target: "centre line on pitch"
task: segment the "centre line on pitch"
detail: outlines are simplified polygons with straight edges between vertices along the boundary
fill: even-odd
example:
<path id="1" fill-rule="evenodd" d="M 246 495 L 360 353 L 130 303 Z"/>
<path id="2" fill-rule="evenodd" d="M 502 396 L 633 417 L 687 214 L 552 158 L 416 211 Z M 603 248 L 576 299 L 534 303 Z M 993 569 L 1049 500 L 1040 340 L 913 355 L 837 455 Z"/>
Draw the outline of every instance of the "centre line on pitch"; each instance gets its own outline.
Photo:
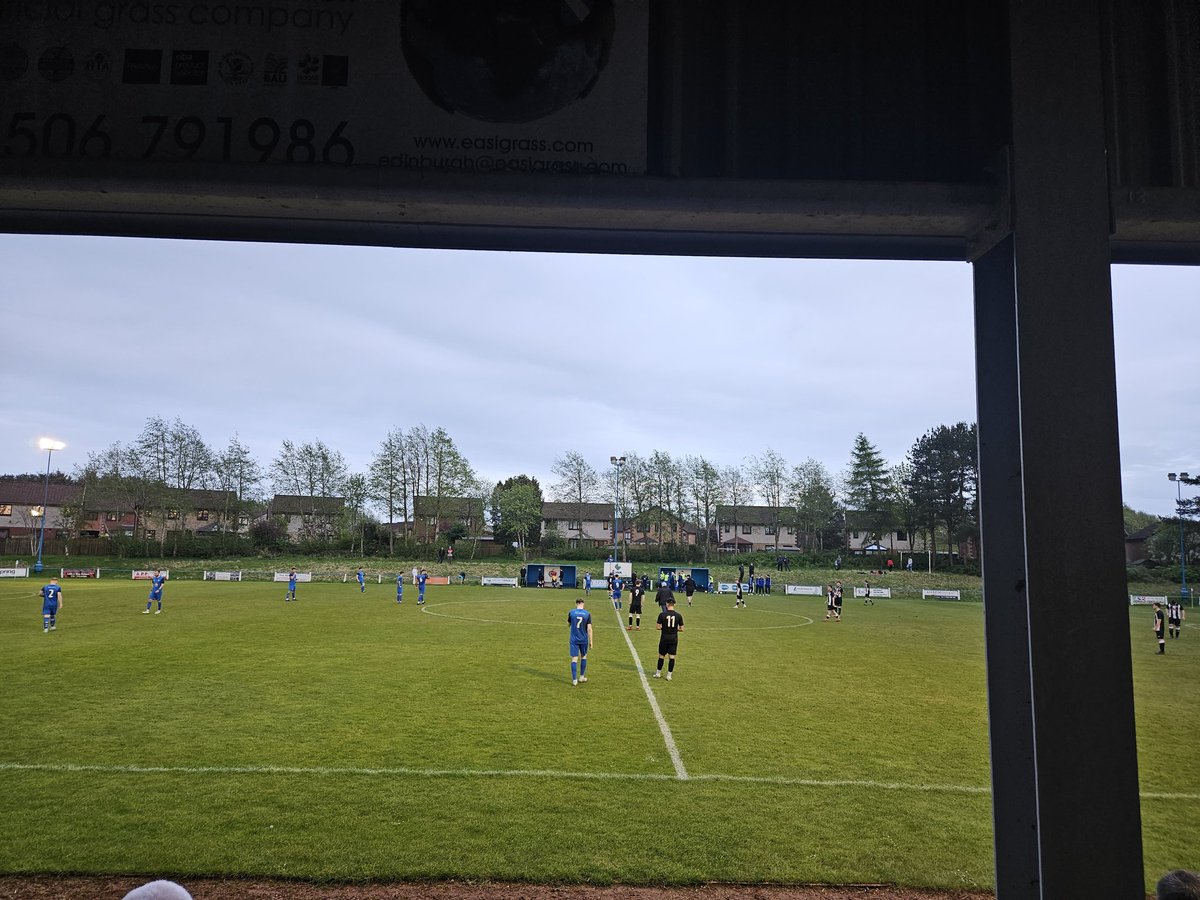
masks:
<path id="1" fill-rule="evenodd" d="M 675 770 L 677 779 L 687 780 L 689 776 L 683 763 L 669 726 L 664 717 L 652 690 L 631 638 L 621 622 L 621 611 L 614 606 L 614 610 L 619 630 L 626 642 L 636 667 L 640 681 L 663 737 L 665 745 Z"/>

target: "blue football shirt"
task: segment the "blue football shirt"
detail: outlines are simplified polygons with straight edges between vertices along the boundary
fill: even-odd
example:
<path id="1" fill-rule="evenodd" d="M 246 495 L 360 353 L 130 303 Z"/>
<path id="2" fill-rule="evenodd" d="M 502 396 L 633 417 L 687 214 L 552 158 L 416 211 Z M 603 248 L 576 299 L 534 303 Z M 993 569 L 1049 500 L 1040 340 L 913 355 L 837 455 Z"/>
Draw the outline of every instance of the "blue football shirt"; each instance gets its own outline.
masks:
<path id="1" fill-rule="evenodd" d="M 41 590 L 44 606 L 57 606 L 62 588 L 58 585 L 47 584 Z"/>
<path id="2" fill-rule="evenodd" d="M 591 624 L 592 618 L 590 612 L 585 609 L 577 608 L 570 611 L 567 618 L 570 630 L 570 640 L 573 645 L 587 646 L 589 642 L 587 626 Z"/>

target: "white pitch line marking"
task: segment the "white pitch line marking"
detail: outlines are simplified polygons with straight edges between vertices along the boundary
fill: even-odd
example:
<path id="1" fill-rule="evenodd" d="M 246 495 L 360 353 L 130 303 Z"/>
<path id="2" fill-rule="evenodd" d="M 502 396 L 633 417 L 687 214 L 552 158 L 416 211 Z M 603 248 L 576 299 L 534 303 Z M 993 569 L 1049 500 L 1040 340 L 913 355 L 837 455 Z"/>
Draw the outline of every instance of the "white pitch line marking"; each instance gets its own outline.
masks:
<path id="1" fill-rule="evenodd" d="M 60 773 L 220 775 L 286 775 L 457 778 L 527 778 L 610 781 L 678 781 L 677 776 L 657 773 L 585 772 L 554 770 L 511 770 L 435 769 L 400 767 L 307 767 L 266 765 L 252 766 L 169 766 L 29 763 L 0 762 L 0 772 L 38 771 Z M 747 776 L 716 774 L 690 774 L 686 780 L 693 782 L 722 782 L 772 786 L 826 788 L 862 788 L 900 792 L 943 793 L 974 795 L 986 795 L 992 793 L 989 787 L 946 784 L 920 784 L 862 779 L 818 779 L 783 776 Z M 1158 792 L 1141 792 L 1143 799 L 1200 801 L 1200 793 Z"/>
<path id="2" fill-rule="evenodd" d="M 621 622 L 621 610 L 614 608 L 614 612 L 620 632 L 625 640 L 634 662 L 642 686 L 659 727 L 678 779 L 687 780 L 689 776 L 684 765 L 670 729 L 661 711 L 650 685 L 633 643 Z"/>

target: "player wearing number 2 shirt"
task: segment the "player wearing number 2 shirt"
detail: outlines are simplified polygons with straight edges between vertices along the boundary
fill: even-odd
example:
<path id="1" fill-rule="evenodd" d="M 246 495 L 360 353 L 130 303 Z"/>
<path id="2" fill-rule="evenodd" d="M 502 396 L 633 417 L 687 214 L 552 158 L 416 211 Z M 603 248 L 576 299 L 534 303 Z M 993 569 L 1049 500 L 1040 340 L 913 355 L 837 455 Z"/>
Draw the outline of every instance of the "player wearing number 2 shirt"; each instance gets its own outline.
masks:
<path id="1" fill-rule="evenodd" d="M 587 682 L 586 672 L 587 656 L 593 641 L 592 615 L 584 608 L 585 598 L 577 598 L 575 609 L 569 612 L 567 618 L 570 634 L 570 648 L 572 684 L 577 685 L 581 682 Z"/>
<path id="2" fill-rule="evenodd" d="M 678 647 L 678 635 L 683 630 L 684 624 L 682 614 L 675 609 L 675 600 L 673 595 L 666 600 L 665 608 L 658 617 L 656 627 L 661 633 L 658 651 L 657 669 L 653 677 L 660 678 L 664 660 L 667 659 L 667 672 L 666 679 L 671 681 Z"/>
<path id="3" fill-rule="evenodd" d="M 62 590 L 58 583 L 58 579 L 51 579 L 50 583 L 42 587 L 40 592 L 43 599 L 43 629 L 45 634 L 52 630 L 56 630 L 56 617 L 62 606 Z"/>

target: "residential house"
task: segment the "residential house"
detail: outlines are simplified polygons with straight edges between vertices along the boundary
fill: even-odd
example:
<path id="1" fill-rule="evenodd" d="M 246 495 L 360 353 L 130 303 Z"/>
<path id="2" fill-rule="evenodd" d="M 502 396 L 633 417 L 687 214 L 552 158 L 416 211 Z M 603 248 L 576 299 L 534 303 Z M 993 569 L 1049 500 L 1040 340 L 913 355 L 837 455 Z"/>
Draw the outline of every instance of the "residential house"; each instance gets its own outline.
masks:
<path id="1" fill-rule="evenodd" d="M 0 539 L 22 537 L 40 531 L 42 527 L 43 503 L 45 503 L 45 535 L 47 539 L 56 538 L 64 525 L 62 517 L 63 508 L 75 502 L 80 492 L 79 484 L 50 484 L 48 491 L 44 482 L 20 481 L 2 481 L 0 485 Z"/>
<path id="2" fill-rule="evenodd" d="M 668 511 L 653 507 L 632 517 L 628 524 L 631 543 L 642 546 L 656 546 L 664 544 L 679 544 L 696 545 L 700 530 L 694 525 Z"/>
<path id="3" fill-rule="evenodd" d="M 414 499 L 413 536 L 418 542 L 429 543 L 436 541 L 438 536 L 458 524 L 463 525 L 471 536 L 482 535 L 485 529 L 484 516 L 484 502 L 482 498 L 418 496 Z"/>
<path id="4" fill-rule="evenodd" d="M 578 503 L 544 502 L 542 506 L 542 536 L 557 533 L 571 548 L 608 546 L 612 544 L 613 503 Z"/>
<path id="5" fill-rule="evenodd" d="M 800 535 L 793 522 L 795 512 L 787 507 L 778 507 L 745 505 L 734 506 L 718 505 L 716 510 L 717 526 L 717 547 L 724 552 L 773 552 L 777 549 L 784 551 L 795 551 L 801 548 Z"/>
<path id="6" fill-rule="evenodd" d="M 1144 562 L 1149 556 L 1148 544 L 1151 537 L 1155 534 L 1159 527 L 1159 523 L 1153 523 L 1126 535 L 1125 540 L 1125 559 L 1127 564 L 1136 564 Z"/>
<path id="7" fill-rule="evenodd" d="M 284 495 L 276 494 L 269 503 L 266 511 L 261 520 L 278 517 L 284 519 L 285 533 L 289 540 L 332 537 L 336 531 L 338 523 L 346 508 L 344 498 L 324 496 L 310 497 L 298 495 Z"/>

